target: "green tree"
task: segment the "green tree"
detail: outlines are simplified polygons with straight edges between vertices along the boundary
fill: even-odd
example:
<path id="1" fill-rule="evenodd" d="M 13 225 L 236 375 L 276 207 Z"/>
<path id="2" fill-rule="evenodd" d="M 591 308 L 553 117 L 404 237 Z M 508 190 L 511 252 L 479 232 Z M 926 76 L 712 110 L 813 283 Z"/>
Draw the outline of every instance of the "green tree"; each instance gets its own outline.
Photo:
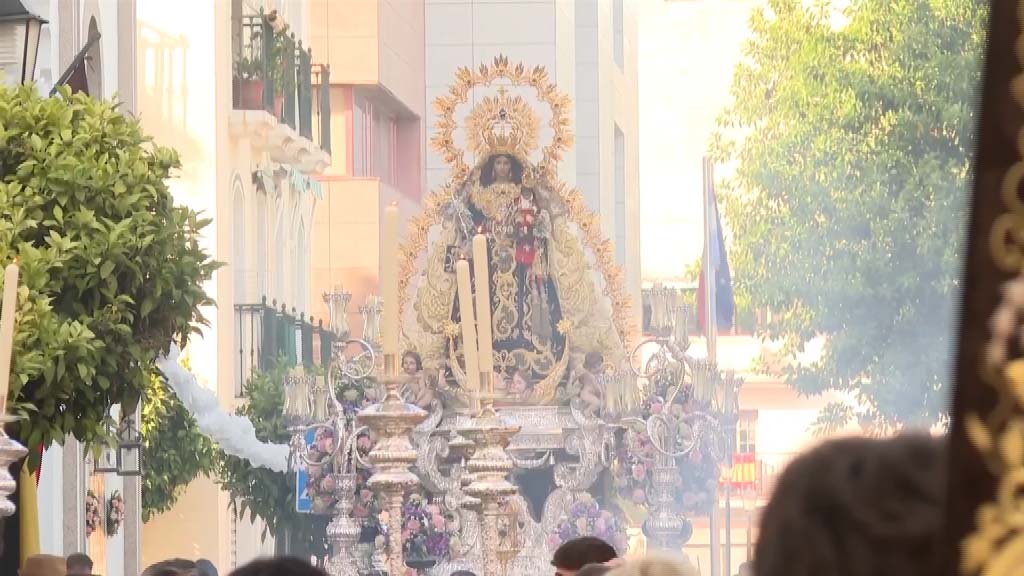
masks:
<path id="1" fill-rule="evenodd" d="M 260 518 L 265 524 L 264 538 L 269 533 L 274 534 L 279 546 L 286 538 L 291 541 L 290 554 L 297 555 L 303 550 L 322 556 L 326 550 L 326 517 L 301 514 L 296 511 L 296 481 L 294 472 L 283 473 L 252 465 L 246 460 L 221 452 L 217 466 L 217 482 L 230 495 L 232 508 L 240 518 L 248 514 L 251 521 Z M 236 412 L 252 421 L 257 436 L 261 441 L 288 444 L 291 440 L 291 434 L 286 428 L 283 415 L 284 399 L 284 378 L 288 369 L 284 362 L 280 362 L 270 372 L 257 372 L 245 385 L 247 403 Z"/>
<path id="2" fill-rule="evenodd" d="M 63 91 L 55 98 L 42 98 L 33 86 L 0 87 L 0 248 L 0 264 L 19 257 L 22 273 L 9 400 L 13 412 L 23 418 L 11 427 L 21 441 L 32 447 L 62 441 L 68 433 L 87 443 L 105 437 L 113 427 L 108 415 L 113 404 L 131 413 L 155 370 L 152 360 L 175 340 L 185 340 L 196 326 L 205 322 L 200 308 L 213 304 L 202 288 L 217 266 L 198 243 L 206 222 L 190 209 L 175 205 L 166 181 L 180 164 L 175 151 L 157 145 L 144 136 L 137 121 L 119 112 L 115 104 Z"/>
<path id="3" fill-rule="evenodd" d="M 849 392 L 867 408 L 861 413 L 841 404 L 830 405 L 819 418 L 819 431 L 827 432 L 856 417 L 887 431 L 908 423 L 927 424 L 944 421 L 954 308 L 958 293 L 960 261 L 971 160 L 975 105 L 987 10 L 976 0 L 852 0 L 839 19 L 826 2 L 770 0 L 765 8 L 754 13 L 744 59 L 734 70 L 731 105 L 720 119 L 712 144 L 713 156 L 735 172 L 724 184 L 725 214 L 732 231 L 731 259 L 738 291 L 749 295 L 755 307 L 770 306 L 774 314 L 766 335 L 785 338 L 792 353 L 818 334 L 827 338 L 823 357 L 815 365 L 790 371 L 789 382 L 808 395 L 832 390 Z"/>
<path id="4" fill-rule="evenodd" d="M 185 486 L 202 474 L 210 474 L 215 468 L 217 453 L 211 440 L 201 433 L 194 418 L 177 397 L 166 385 L 160 377 L 153 375 L 149 381 L 143 398 L 140 428 L 143 444 L 142 518 L 145 522 L 155 515 L 166 511 L 173 507 Z"/>

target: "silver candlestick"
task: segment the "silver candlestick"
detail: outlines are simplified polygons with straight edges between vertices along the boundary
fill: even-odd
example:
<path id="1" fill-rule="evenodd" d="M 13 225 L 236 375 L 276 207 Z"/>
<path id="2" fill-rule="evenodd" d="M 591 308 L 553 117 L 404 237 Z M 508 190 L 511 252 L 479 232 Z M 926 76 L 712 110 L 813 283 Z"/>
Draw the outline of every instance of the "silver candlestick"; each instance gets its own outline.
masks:
<path id="1" fill-rule="evenodd" d="M 10 466 L 25 457 L 28 452 L 26 448 L 8 436 L 2 428 L 17 419 L 9 416 L 2 416 L 0 420 L 0 517 L 10 517 L 16 512 L 16 505 L 8 498 L 16 491 L 16 481 L 10 470 Z"/>

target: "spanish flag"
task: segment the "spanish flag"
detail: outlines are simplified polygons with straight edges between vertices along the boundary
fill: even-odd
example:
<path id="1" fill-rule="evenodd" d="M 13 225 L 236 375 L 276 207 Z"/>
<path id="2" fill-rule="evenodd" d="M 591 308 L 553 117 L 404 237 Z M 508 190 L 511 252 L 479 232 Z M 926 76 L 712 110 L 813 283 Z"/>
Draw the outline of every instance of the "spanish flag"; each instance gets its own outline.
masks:
<path id="1" fill-rule="evenodd" d="M 38 503 L 36 475 L 30 471 L 27 458 L 22 465 L 18 481 L 18 501 L 19 537 L 19 565 L 23 568 L 27 558 L 33 555 L 40 554 L 40 547 Z"/>

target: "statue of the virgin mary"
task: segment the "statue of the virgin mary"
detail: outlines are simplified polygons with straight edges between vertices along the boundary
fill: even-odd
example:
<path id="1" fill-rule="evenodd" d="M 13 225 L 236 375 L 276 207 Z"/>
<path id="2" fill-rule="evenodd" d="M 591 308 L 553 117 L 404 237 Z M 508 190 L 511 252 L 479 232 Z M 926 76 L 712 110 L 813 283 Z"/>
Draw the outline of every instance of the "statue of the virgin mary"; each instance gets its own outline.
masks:
<path id="1" fill-rule="evenodd" d="M 567 128 L 567 100 L 550 85 L 543 69 L 526 70 L 499 57 L 491 67 L 483 66 L 477 71 L 461 70 L 448 96 L 438 98 L 439 121 L 434 146 L 453 167 L 449 184 L 429 197 L 425 214 L 416 220 L 405 251 L 407 278 L 403 289 L 416 294 L 413 307 L 406 307 L 403 328 L 407 343 L 423 356 L 425 365 L 442 369 L 441 389 L 447 379 L 461 380 L 461 343 L 456 325 L 461 321 L 452 263 L 461 256 L 471 257 L 470 243 L 474 234 L 483 233 L 488 241 L 496 392 L 512 402 L 549 404 L 559 399 L 557 391 L 586 353 L 599 352 L 608 363 L 624 358 L 625 316 L 615 310 L 627 308 L 608 244 L 600 237 L 596 219 L 585 209 L 577 191 L 565 188 L 554 174 L 559 154 L 572 143 Z M 455 147 L 455 109 L 466 102 L 471 87 L 494 88 L 473 105 L 463 125 L 466 148 L 477 160 L 472 168 L 464 164 L 464 151 Z M 539 150 L 540 121 L 522 94 L 513 95 L 507 88 L 535 89 L 538 104 L 551 108 L 551 144 Z"/>

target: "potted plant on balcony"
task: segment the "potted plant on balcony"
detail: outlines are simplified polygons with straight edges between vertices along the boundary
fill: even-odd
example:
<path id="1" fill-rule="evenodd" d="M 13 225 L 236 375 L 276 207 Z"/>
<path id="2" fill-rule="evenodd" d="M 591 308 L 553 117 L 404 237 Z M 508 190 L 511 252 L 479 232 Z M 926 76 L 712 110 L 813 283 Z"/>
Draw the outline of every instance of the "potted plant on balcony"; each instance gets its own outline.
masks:
<path id="1" fill-rule="evenodd" d="M 293 71 L 295 66 L 288 67 L 288 57 L 294 58 L 294 41 L 290 36 L 289 27 L 286 25 L 273 34 L 270 67 L 270 77 L 274 84 L 274 106 L 273 113 L 279 120 L 283 118 L 283 110 L 284 98 L 295 91 L 295 80 L 292 74 L 287 73 L 290 67 Z"/>
<path id="2" fill-rule="evenodd" d="M 264 80 L 262 76 L 262 68 L 260 60 L 247 55 L 242 55 L 235 62 L 234 74 L 238 88 L 238 104 L 241 109 L 248 110 L 258 110 L 263 108 Z"/>

